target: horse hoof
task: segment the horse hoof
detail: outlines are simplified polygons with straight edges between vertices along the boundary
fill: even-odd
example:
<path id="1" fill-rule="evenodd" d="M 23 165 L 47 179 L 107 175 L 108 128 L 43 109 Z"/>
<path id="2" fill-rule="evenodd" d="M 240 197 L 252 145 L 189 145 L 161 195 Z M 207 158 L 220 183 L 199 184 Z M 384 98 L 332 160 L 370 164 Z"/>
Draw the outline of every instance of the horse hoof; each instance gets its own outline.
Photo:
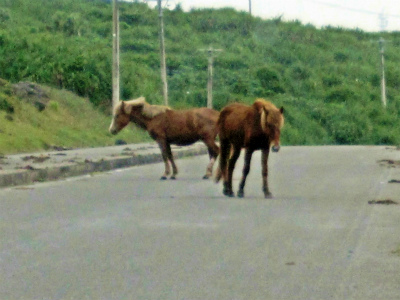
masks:
<path id="1" fill-rule="evenodd" d="M 159 179 L 162 180 L 167 180 L 167 177 L 165 176 L 163 176 Z"/>
<path id="2" fill-rule="evenodd" d="M 270 193 L 265 193 L 265 199 L 272 199 L 273 197 L 274 196 Z"/>
<path id="3" fill-rule="evenodd" d="M 233 191 L 223 190 L 223 194 L 228 197 L 233 197 L 236 195 L 234 195 Z"/>
<path id="4" fill-rule="evenodd" d="M 243 198 L 244 196 L 244 191 L 238 191 L 237 195 L 239 198 Z"/>
<path id="5" fill-rule="evenodd" d="M 172 180 L 176 180 L 176 178 L 173 174 L 170 178 Z"/>
<path id="6" fill-rule="evenodd" d="M 204 175 L 202 179 L 206 179 L 204 180 L 209 179 L 209 176 L 208 175 Z"/>

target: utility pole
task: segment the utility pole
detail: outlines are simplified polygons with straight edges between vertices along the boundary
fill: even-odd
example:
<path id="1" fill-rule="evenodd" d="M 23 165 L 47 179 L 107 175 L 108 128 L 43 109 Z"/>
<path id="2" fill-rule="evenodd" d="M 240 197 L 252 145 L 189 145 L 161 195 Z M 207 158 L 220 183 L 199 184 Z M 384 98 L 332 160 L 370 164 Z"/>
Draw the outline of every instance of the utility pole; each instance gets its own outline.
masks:
<path id="1" fill-rule="evenodd" d="M 113 108 L 117 105 L 120 100 L 120 85 L 119 66 L 120 62 L 119 61 L 119 17 L 118 4 L 118 0 L 113 0 L 113 53 L 112 76 L 112 106 Z"/>
<path id="2" fill-rule="evenodd" d="M 381 61 L 381 99 L 384 107 L 385 109 L 387 105 L 386 90 L 385 72 L 384 59 L 384 44 L 385 40 L 382 38 L 380 38 L 379 43 L 380 47 Z"/>
<path id="3" fill-rule="evenodd" d="M 208 73 L 207 92 L 207 107 L 209 108 L 213 108 L 213 97 L 212 93 L 213 85 L 213 68 L 214 56 L 214 52 L 219 52 L 223 50 L 221 49 L 213 49 L 210 45 L 209 49 L 199 49 L 202 51 L 207 51 L 208 55 Z"/>
<path id="4" fill-rule="evenodd" d="M 166 65 L 165 51 L 164 32 L 163 15 L 162 6 L 161 4 L 162 0 L 157 0 L 158 2 L 159 18 L 160 29 L 159 30 L 160 48 L 161 64 L 160 62 L 161 68 L 161 77 L 163 85 L 163 91 L 164 105 L 168 106 L 168 86 L 167 82 Z"/>
<path id="5" fill-rule="evenodd" d="M 381 100 L 384 107 L 385 109 L 387 105 L 386 88 L 385 71 L 384 50 L 384 44 L 386 41 L 381 37 L 379 40 L 380 51 L 381 57 Z M 383 10 L 379 17 L 380 21 L 381 33 L 385 30 L 388 23 L 384 13 Z"/>
<path id="6" fill-rule="evenodd" d="M 249 11 L 250 17 L 252 14 L 252 9 L 251 0 L 249 0 Z"/>

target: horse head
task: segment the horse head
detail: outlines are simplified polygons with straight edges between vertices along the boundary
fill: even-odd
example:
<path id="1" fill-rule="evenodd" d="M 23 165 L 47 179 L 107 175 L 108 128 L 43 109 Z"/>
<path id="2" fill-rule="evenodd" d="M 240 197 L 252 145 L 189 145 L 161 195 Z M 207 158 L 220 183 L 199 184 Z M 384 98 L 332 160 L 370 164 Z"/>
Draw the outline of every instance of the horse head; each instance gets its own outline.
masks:
<path id="1" fill-rule="evenodd" d="M 126 101 L 121 101 L 114 107 L 113 112 L 113 116 L 111 124 L 109 128 L 109 132 L 114 135 L 121 131 L 124 127 L 128 125 L 131 120 L 131 115 L 134 107 L 141 107 L 146 104 L 144 96 L 134 100 Z"/>
<path id="2" fill-rule="evenodd" d="M 262 99 L 258 99 L 256 102 L 260 112 L 261 118 L 260 116 L 261 127 L 265 135 L 269 137 L 269 139 L 272 144 L 272 151 L 277 153 L 280 149 L 280 136 L 281 130 L 284 124 L 284 115 L 283 117 L 284 108 L 282 107 L 279 109 L 271 103 Z"/>

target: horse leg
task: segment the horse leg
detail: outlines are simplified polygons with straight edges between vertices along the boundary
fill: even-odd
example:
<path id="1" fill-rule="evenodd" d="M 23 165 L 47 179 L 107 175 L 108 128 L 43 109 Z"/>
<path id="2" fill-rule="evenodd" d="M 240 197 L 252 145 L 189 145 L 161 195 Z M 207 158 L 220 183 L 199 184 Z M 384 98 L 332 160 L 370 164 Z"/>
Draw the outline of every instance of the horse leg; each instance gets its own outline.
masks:
<path id="1" fill-rule="evenodd" d="M 169 143 L 168 142 L 166 147 L 167 153 L 168 160 L 171 162 L 173 172 L 171 177 L 169 178 L 172 179 L 176 179 L 176 174 L 177 176 L 178 171 L 177 167 L 174 161 L 173 155 L 171 149 L 171 147 Z"/>
<path id="2" fill-rule="evenodd" d="M 228 172 L 227 177 L 224 181 L 224 189 L 223 191 L 224 195 L 231 197 L 235 196 L 234 195 L 232 187 L 232 181 L 233 173 L 235 166 L 236 162 L 240 155 L 241 147 L 235 147 L 232 155 L 228 163 Z"/>
<path id="3" fill-rule="evenodd" d="M 230 148 L 230 142 L 225 140 L 221 139 L 220 144 L 220 150 L 219 165 L 215 179 L 216 184 L 217 183 L 219 182 L 222 177 L 224 181 L 225 181 L 227 169 L 227 163 L 229 158 Z"/>
<path id="4" fill-rule="evenodd" d="M 213 167 L 217 158 L 219 152 L 219 148 L 218 147 L 213 139 L 207 139 L 209 140 L 204 140 L 204 142 L 206 145 L 207 146 L 210 160 L 208 165 L 207 166 L 206 173 L 203 177 L 203 179 L 207 179 L 211 177 L 212 175 Z"/>
<path id="5" fill-rule="evenodd" d="M 157 142 L 161 151 L 162 156 L 164 164 L 165 164 L 165 171 L 161 178 L 159 179 L 163 180 L 166 180 L 168 175 L 170 174 L 170 167 L 168 159 L 167 148 L 168 146 L 165 140 L 158 140 Z"/>
<path id="6" fill-rule="evenodd" d="M 262 171 L 263 187 L 263 191 L 266 199 L 267 198 L 272 198 L 272 195 L 268 187 L 268 162 L 269 150 L 269 146 L 268 149 L 263 149 L 262 152 Z"/>
<path id="7" fill-rule="evenodd" d="M 250 164 L 253 152 L 255 151 L 251 149 L 246 149 L 245 156 L 245 165 L 244 163 L 242 178 L 239 187 L 238 193 L 238 197 L 243 198 L 244 196 L 244 188 L 247 176 L 249 174 L 250 168 Z"/>

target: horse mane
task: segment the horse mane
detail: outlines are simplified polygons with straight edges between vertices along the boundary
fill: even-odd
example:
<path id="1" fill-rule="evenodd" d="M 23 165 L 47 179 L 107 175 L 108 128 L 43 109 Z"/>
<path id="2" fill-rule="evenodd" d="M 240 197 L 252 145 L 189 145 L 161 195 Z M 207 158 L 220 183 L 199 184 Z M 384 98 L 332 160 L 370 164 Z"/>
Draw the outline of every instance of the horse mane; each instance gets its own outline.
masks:
<path id="1" fill-rule="evenodd" d="M 257 98 L 253 105 L 260 114 L 260 120 L 262 129 L 265 131 L 266 129 L 265 127 L 267 123 L 272 124 L 279 127 L 280 128 L 282 128 L 284 124 L 284 119 L 282 115 L 282 111 L 280 110 L 272 103 L 271 102 L 261 98 Z"/>
<path id="2" fill-rule="evenodd" d="M 140 98 L 132 100 L 126 101 L 125 103 L 128 107 L 141 106 L 142 106 L 142 110 L 141 113 L 143 116 L 151 119 L 160 114 L 172 109 L 170 107 L 162 105 L 153 105 L 146 102 L 145 97 L 140 97 Z"/>

